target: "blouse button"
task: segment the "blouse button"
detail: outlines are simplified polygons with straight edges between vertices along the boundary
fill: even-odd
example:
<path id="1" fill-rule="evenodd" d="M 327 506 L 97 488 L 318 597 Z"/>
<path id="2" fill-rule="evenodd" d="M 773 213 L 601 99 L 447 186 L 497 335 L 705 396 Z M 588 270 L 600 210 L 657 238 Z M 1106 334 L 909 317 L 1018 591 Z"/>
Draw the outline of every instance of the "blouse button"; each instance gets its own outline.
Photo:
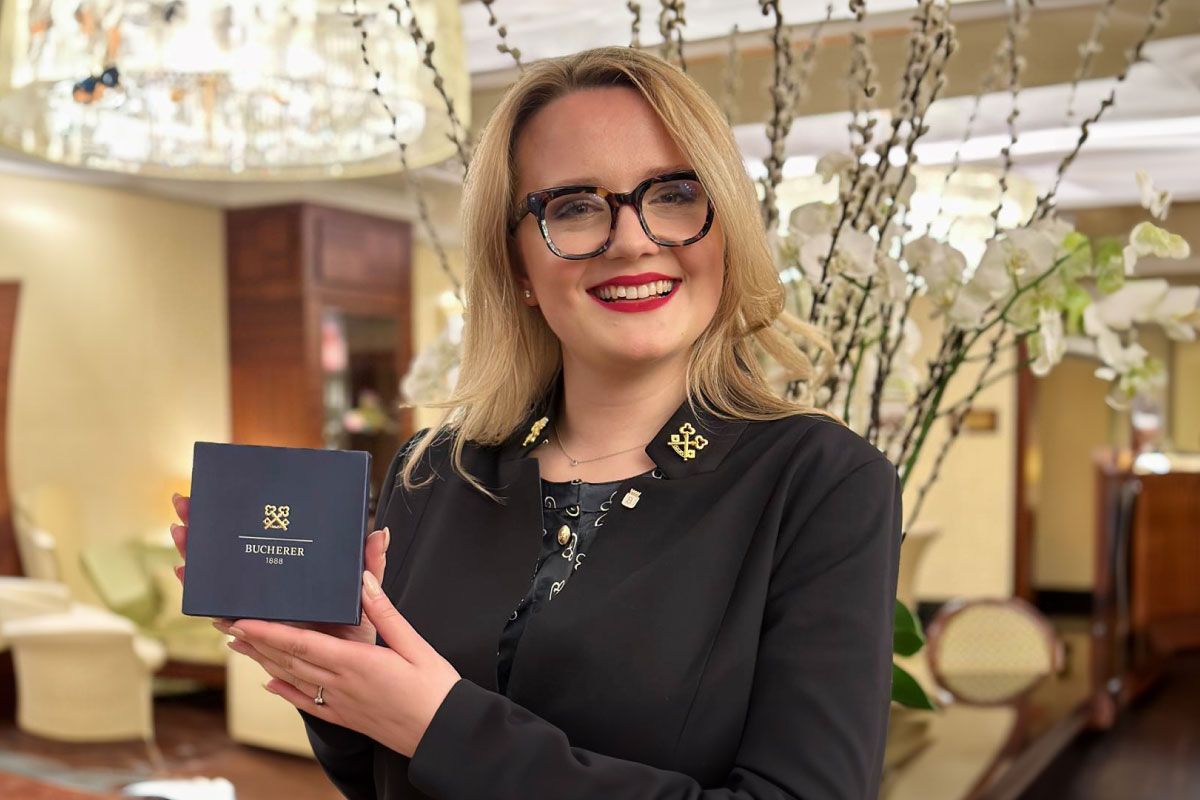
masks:
<path id="1" fill-rule="evenodd" d="M 569 526 L 564 524 L 559 529 L 557 535 L 557 540 L 560 545 L 565 545 L 570 541 L 571 530 Z"/>

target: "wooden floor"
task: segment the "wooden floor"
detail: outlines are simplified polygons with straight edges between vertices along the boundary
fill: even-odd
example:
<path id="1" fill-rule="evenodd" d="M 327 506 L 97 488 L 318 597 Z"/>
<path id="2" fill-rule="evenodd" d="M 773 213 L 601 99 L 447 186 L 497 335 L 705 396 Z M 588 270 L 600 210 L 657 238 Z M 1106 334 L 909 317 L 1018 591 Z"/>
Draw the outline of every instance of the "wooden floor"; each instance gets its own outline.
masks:
<path id="1" fill-rule="evenodd" d="M 1164 680 L 1132 706 L 1109 732 L 1087 732 L 1061 755 L 1041 778 L 1023 794 L 1021 800 L 1200 800 L 1200 652 L 1177 657 L 1170 665 Z"/>
<path id="2" fill-rule="evenodd" d="M 115 791 L 131 781 L 171 777 L 223 777 L 233 782 L 238 800 L 340 800 L 315 761 L 231 742 L 224 729 L 223 696 L 217 691 L 156 700 L 157 752 L 139 744 L 73 745 L 49 741 L 19 732 L 11 722 L 0 722 L 0 772 L 12 772 L 14 763 L 21 765 L 25 774 L 62 786 L 73 785 L 83 789 Z M 1084 733 L 1020 799 L 1025 800 L 1200 800 L 1200 652 L 1173 661 L 1162 683 L 1131 707 L 1113 729 L 1105 733 Z"/>
<path id="3" fill-rule="evenodd" d="M 314 760 L 235 743 L 226 734 L 222 693 L 211 691 L 155 700 L 156 751 L 138 743 L 102 744 L 69 744 L 50 741 L 18 731 L 11 720 L 0 723 L 0 771 L 33 773 L 33 777 L 60 785 L 73 785 L 98 791 L 113 790 L 136 780 L 199 776 L 212 778 L 224 777 L 234 785 L 237 800 L 340 800 L 341 795 L 329 782 Z"/>

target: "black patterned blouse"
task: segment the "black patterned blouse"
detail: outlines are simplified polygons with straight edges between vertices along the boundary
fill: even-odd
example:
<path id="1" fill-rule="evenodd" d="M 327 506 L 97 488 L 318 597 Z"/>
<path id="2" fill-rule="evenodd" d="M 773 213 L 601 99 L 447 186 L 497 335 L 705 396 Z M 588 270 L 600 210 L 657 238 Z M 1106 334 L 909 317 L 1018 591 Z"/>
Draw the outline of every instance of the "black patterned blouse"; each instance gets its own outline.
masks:
<path id="1" fill-rule="evenodd" d="M 586 559 L 587 552 L 603 524 L 604 517 L 614 502 L 621 502 L 615 495 L 626 479 L 600 483 L 589 483 L 574 479 L 566 482 L 541 481 L 543 504 L 543 527 L 541 531 L 541 547 L 529 588 L 507 620 L 499 642 L 497 673 L 498 687 L 501 694 L 506 694 L 512 661 L 529 613 L 536 613 L 564 589 L 568 579 Z M 661 472 L 654 468 L 638 475 L 662 478 Z"/>

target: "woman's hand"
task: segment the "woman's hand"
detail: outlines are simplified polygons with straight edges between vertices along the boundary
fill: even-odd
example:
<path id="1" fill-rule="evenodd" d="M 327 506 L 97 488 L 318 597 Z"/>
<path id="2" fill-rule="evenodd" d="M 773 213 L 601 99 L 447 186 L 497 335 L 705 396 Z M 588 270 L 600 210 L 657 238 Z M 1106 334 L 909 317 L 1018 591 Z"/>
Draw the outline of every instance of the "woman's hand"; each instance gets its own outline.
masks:
<path id="1" fill-rule="evenodd" d="M 319 631 L 341 639 L 374 645 L 376 641 L 376 629 L 372 622 L 364 615 L 359 625 L 320 623 L 300 623 L 296 622 L 280 623 Z M 374 576 L 377 581 L 382 581 L 386 560 L 386 553 L 391 533 L 386 527 L 369 534 L 364 549 L 364 568 Z M 172 504 L 182 524 L 171 524 L 171 534 L 180 555 L 186 559 L 186 551 L 190 497 L 176 493 L 172 497 Z M 226 634 L 231 620 L 215 617 L 213 625 Z M 176 576 L 182 584 L 184 579 L 185 565 L 175 567 Z"/>
<path id="2" fill-rule="evenodd" d="M 300 629 L 277 622 L 249 619 L 236 621 L 227 631 L 237 638 L 229 647 L 256 660 L 273 678 L 264 686 L 307 713 L 364 734 L 400 754 L 411 758 L 441 703 L 460 677 L 456 669 L 413 629 L 385 595 L 372 572 L 363 573 L 363 615 L 383 639 L 387 647 L 337 637 L 316 630 Z M 319 686 L 325 703 L 315 704 Z"/>

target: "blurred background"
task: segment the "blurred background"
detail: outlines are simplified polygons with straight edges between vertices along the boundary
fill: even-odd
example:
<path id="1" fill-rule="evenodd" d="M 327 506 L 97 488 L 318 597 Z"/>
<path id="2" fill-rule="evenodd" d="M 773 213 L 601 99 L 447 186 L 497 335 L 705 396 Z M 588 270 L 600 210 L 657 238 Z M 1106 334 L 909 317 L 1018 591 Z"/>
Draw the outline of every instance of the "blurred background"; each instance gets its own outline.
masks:
<path id="1" fill-rule="evenodd" d="M 890 798 L 1200 798 L 1200 399 L 1200 259 L 1190 253 L 1200 228 L 1200 7 L 1192 0 L 723 1 L 413 0 L 409 3 L 0 0 L 0 797 L 334 798 L 291 705 L 260 688 L 267 676 L 204 620 L 181 615 L 170 494 L 188 493 L 194 441 L 367 450 L 373 454 L 372 514 L 383 474 L 400 441 L 439 418 L 437 409 L 394 407 L 444 397 L 454 383 L 463 318 L 459 200 L 471 143 L 505 90 L 528 63 L 601 45 L 641 46 L 680 65 L 722 104 L 758 190 L 793 310 L 821 324 L 852 366 L 819 385 L 779 387 L 836 411 L 893 457 L 906 479 L 906 526 L 897 614 L 897 680 L 882 796 Z M 1006 275 L 1002 289 L 968 304 L 986 274 Z M 868 245 L 862 264 L 849 249 L 857 237 Z"/>

